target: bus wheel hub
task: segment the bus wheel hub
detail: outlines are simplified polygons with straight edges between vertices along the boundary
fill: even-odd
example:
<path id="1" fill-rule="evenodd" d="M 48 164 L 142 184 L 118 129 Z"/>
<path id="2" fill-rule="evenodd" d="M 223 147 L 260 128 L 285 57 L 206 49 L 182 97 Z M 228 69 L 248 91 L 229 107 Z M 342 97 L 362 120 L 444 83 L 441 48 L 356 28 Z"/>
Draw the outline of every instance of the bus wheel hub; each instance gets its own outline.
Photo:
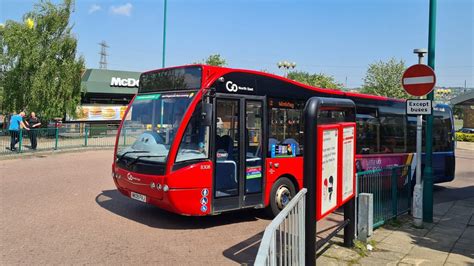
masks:
<path id="1" fill-rule="evenodd" d="M 277 189 L 276 196 L 276 203 L 279 209 L 282 209 L 290 202 L 291 198 L 291 194 L 289 189 L 285 186 L 281 186 Z"/>

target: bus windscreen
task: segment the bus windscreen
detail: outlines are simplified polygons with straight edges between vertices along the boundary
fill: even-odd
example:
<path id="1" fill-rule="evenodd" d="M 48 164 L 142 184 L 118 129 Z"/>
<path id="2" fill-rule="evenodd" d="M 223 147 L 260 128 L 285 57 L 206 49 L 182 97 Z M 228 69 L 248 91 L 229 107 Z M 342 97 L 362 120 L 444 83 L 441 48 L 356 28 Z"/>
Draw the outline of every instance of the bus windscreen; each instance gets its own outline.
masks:
<path id="1" fill-rule="evenodd" d="M 117 157 L 121 159 L 130 158 L 138 161 L 157 162 L 165 162 L 170 148 L 185 113 L 195 93 L 191 92 L 175 92 L 171 93 L 158 93 L 137 95 L 135 99 L 132 103 L 130 109 L 125 118 L 119 134 L 119 145 L 117 151 Z"/>

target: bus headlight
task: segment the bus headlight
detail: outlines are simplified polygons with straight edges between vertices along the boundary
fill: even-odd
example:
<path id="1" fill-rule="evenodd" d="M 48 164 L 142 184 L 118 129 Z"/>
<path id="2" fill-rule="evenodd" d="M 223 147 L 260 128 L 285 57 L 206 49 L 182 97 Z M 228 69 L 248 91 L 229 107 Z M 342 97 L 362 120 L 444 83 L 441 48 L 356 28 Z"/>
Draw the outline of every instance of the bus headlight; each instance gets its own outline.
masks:
<path id="1" fill-rule="evenodd" d="M 166 185 L 163 186 L 163 191 L 165 192 L 169 191 L 169 187 Z"/>
<path id="2" fill-rule="evenodd" d="M 153 189 L 155 188 L 155 183 L 153 182 L 150 183 L 150 188 Z"/>

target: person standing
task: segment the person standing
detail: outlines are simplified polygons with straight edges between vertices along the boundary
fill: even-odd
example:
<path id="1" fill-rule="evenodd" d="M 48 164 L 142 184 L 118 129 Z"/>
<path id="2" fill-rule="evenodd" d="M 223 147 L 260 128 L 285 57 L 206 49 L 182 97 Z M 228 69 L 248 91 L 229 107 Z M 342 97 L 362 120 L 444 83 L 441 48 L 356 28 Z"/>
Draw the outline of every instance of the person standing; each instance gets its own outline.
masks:
<path id="1" fill-rule="evenodd" d="M 22 128 L 25 128 L 26 130 L 30 130 L 28 129 L 23 121 L 23 117 L 25 117 L 25 112 L 20 112 L 20 114 L 15 114 L 11 116 L 9 126 L 9 130 L 11 138 L 10 148 L 11 152 L 16 150 L 15 146 L 19 141 L 19 133 Z"/>
<path id="2" fill-rule="evenodd" d="M 27 123 L 29 125 L 30 129 L 29 135 L 30 139 L 31 147 L 33 150 L 36 150 L 37 144 L 37 134 L 38 129 L 41 125 L 41 123 L 38 117 L 36 117 L 35 112 L 31 112 L 28 120 Z"/>

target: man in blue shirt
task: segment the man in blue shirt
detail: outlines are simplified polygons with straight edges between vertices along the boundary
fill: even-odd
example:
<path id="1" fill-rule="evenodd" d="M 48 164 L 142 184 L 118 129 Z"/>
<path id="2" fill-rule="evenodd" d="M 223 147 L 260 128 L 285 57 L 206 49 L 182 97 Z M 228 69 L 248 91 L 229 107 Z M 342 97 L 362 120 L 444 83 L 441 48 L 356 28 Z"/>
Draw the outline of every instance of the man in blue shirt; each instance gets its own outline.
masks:
<path id="1" fill-rule="evenodd" d="M 29 130 L 25 125 L 23 121 L 23 117 L 25 116 L 25 112 L 20 112 L 20 114 L 12 115 L 10 121 L 9 126 L 9 130 L 11 137 L 10 151 L 14 151 L 16 150 L 15 146 L 19 141 L 19 133 L 22 128 L 26 128 L 24 129 Z"/>

